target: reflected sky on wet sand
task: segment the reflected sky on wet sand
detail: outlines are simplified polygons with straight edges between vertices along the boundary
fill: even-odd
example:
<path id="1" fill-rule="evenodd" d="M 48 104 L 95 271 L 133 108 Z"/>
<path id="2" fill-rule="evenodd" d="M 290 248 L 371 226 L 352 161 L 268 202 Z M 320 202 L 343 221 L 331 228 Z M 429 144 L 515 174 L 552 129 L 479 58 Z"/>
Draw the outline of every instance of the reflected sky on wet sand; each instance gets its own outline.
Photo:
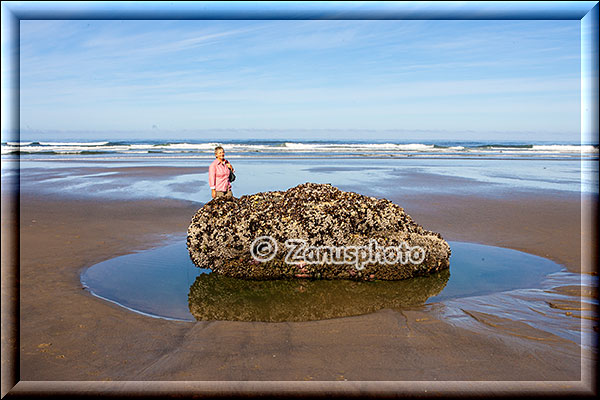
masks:
<path id="1" fill-rule="evenodd" d="M 485 160 L 409 159 L 326 159 L 243 158 L 230 160 L 236 169 L 237 180 L 232 184 L 235 197 L 265 191 L 284 190 L 306 182 L 329 183 L 342 189 L 378 197 L 388 197 L 392 194 L 459 194 L 495 195 L 515 191 L 548 190 L 574 194 L 592 190 L 593 182 L 592 177 L 598 168 L 596 161 L 564 160 Z M 210 201 L 207 168 L 212 159 L 181 159 L 102 161 L 21 161 L 19 170 L 14 162 L 3 162 L 2 177 L 9 182 L 20 171 L 20 190 L 84 197 L 93 196 L 120 199 L 145 198 L 170 198 L 203 202 Z"/>

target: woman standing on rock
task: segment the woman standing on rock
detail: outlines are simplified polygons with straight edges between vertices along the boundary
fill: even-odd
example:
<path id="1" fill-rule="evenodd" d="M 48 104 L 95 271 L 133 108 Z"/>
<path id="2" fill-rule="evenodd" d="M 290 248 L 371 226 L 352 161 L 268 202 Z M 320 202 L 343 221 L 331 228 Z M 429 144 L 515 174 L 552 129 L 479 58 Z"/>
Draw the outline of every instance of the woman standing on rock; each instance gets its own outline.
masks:
<path id="1" fill-rule="evenodd" d="M 223 196 L 231 198 L 233 197 L 231 188 L 230 177 L 230 173 L 235 171 L 231 164 L 224 157 L 225 153 L 223 147 L 219 146 L 215 148 L 215 156 L 216 158 L 209 167 L 209 184 L 211 191 L 212 199 Z"/>

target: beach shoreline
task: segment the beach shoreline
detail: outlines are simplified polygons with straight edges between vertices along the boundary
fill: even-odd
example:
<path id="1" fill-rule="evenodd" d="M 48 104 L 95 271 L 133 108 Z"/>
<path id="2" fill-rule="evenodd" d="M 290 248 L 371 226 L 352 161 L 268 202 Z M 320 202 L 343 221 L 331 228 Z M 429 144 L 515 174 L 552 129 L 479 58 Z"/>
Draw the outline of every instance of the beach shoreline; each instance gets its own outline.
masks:
<path id="1" fill-rule="evenodd" d="M 490 328 L 499 321 L 479 314 L 468 328 L 444 319 L 437 304 L 402 311 L 384 310 L 363 316 L 299 323 L 263 323 L 215 321 L 190 323 L 146 317 L 95 297 L 82 288 L 79 275 L 85 268 L 107 259 L 160 245 L 168 235 L 185 231 L 200 203 L 168 199 L 127 200 L 92 199 L 39 195 L 27 191 L 19 199 L 20 220 L 18 227 L 3 213 L 3 232 L 18 231 L 20 243 L 20 287 L 18 331 L 18 349 L 13 352 L 19 359 L 17 376 L 23 381 L 135 381 L 150 380 L 173 381 L 310 381 L 434 381 L 571 381 L 570 388 L 587 390 L 586 372 L 595 361 L 595 353 L 583 355 L 580 345 L 544 332 L 544 340 L 527 338 L 527 327 L 512 323 L 510 331 Z M 580 249 L 581 209 L 577 196 L 547 197 L 532 192 L 529 197 L 499 198 L 468 196 L 431 195 L 423 199 L 389 196 L 391 200 L 403 207 L 416 222 L 443 235 L 446 240 L 469 241 L 512 248 L 549 258 L 577 273 L 581 256 L 572 249 Z M 3 304 L 16 301 L 4 289 L 7 275 L 3 275 Z M 556 239 L 556 230 L 563 232 L 564 237 Z M 4 196 L 3 207 L 12 199 Z M 4 328 L 15 333 L 15 325 Z"/>

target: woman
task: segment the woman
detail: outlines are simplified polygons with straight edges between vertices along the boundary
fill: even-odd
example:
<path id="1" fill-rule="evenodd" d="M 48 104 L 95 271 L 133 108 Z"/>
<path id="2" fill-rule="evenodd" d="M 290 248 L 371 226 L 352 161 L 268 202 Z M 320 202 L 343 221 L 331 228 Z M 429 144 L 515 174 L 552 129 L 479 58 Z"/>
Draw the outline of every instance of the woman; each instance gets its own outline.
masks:
<path id="1" fill-rule="evenodd" d="M 231 184 L 229 180 L 230 171 L 235 171 L 232 166 L 224 157 L 224 150 L 221 146 L 215 147 L 215 156 L 216 158 L 209 167 L 209 184 L 211 191 L 212 199 L 223 196 L 231 198 L 233 197 L 231 189 Z"/>

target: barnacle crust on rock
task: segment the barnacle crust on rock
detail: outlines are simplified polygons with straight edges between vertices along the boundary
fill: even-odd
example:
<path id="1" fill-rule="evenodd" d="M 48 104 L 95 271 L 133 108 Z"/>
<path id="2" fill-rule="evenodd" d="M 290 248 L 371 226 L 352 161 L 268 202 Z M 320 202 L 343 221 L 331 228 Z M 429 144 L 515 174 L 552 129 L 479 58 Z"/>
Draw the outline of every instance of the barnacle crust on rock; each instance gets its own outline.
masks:
<path id="1" fill-rule="evenodd" d="M 399 206 L 386 199 L 379 199 L 351 192 L 342 191 L 329 184 L 305 183 L 284 191 L 263 192 L 231 199 L 223 197 L 213 199 L 197 211 L 188 227 L 187 244 L 190 256 L 196 266 L 210 269 L 215 273 L 236 278 L 261 280 L 297 278 L 374 280 L 398 280 L 427 275 L 449 268 L 450 247 L 439 233 L 428 231 L 418 224 Z M 380 250 L 390 248 L 421 248 L 425 256 L 414 258 L 398 257 L 393 254 L 388 258 L 367 259 L 359 265 L 355 259 L 340 257 L 332 264 L 331 259 L 323 258 L 321 263 L 290 262 L 289 252 L 292 248 L 285 242 L 289 239 L 304 241 L 306 248 L 347 248 L 351 246 L 364 249 L 375 244 Z M 277 251 L 268 261 L 259 261 L 252 255 L 251 246 L 255 240 L 262 236 L 269 236 L 276 244 Z"/>

